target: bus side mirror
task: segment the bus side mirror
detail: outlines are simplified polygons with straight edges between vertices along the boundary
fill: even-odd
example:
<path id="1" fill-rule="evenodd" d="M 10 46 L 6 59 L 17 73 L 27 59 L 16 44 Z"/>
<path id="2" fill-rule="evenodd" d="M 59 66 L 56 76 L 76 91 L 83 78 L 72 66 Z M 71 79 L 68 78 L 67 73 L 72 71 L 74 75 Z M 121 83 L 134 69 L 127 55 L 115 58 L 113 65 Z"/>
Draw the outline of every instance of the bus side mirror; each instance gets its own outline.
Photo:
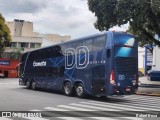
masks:
<path id="1" fill-rule="evenodd" d="M 111 49 L 107 49 L 107 58 L 110 58 L 111 56 Z"/>

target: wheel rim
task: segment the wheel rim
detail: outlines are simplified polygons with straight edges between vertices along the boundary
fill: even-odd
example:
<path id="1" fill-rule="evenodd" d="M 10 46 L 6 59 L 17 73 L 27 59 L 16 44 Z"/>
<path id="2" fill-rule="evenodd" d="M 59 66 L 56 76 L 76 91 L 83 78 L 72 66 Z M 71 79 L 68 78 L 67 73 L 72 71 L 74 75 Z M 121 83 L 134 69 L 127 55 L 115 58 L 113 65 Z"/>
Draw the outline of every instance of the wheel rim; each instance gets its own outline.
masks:
<path id="1" fill-rule="evenodd" d="M 36 87 L 35 82 L 32 82 L 32 89 L 35 89 Z"/>
<path id="2" fill-rule="evenodd" d="M 78 86 L 76 90 L 76 92 L 78 96 L 82 96 L 84 91 L 82 86 Z"/>
<path id="3" fill-rule="evenodd" d="M 26 87 L 28 88 L 30 86 L 30 82 L 28 81 L 27 80 Z"/>
<path id="4" fill-rule="evenodd" d="M 69 95 L 71 91 L 71 87 L 68 83 L 67 85 L 65 85 L 64 89 L 66 94 Z"/>

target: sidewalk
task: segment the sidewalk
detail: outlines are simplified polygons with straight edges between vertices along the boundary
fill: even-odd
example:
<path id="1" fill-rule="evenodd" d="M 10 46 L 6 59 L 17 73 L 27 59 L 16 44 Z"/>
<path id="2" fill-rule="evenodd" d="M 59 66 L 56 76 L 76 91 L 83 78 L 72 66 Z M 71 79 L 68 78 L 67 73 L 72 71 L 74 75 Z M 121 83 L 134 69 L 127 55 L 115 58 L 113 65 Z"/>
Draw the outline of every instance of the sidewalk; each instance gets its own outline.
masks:
<path id="1" fill-rule="evenodd" d="M 146 78 L 148 77 L 142 77 L 138 79 L 140 80 L 138 81 L 140 81 L 138 90 L 136 94 L 145 95 L 160 96 L 160 81 L 151 81 Z"/>

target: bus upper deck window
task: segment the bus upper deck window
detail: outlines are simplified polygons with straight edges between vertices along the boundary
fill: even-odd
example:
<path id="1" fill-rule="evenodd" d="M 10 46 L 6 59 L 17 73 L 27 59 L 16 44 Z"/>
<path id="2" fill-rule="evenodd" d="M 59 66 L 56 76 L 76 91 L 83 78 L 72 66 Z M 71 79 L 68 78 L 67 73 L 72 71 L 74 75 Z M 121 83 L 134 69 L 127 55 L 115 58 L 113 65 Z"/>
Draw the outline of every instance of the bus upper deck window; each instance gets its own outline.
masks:
<path id="1" fill-rule="evenodd" d="M 110 58 L 111 56 L 111 49 L 107 49 L 107 58 Z"/>

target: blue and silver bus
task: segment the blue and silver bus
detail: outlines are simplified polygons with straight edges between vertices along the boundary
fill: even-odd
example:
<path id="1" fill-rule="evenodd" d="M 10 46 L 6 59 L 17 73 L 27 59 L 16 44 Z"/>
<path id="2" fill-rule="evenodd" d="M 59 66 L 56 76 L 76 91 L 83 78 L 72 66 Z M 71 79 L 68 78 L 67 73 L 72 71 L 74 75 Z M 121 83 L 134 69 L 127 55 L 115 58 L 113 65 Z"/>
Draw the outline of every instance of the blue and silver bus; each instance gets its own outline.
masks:
<path id="1" fill-rule="evenodd" d="M 138 47 L 136 38 L 132 35 L 128 33 L 120 32 L 113 32 L 109 31 L 104 33 L 103 33 L 65 42 L 58 44 L 24 53 L 21 60 L 20 70 L 21 76 L 19 80 L 19 84 L 28 88 L 34 89 L 39 88 L 50 89 L 58 91 L 63 91 L 65 95 L 70 96 L 74 94 L 78 97 L 83 97 L 86 95 L 100 96 L 121 95 L 131 94 L 135 92 L 138 88 Z"/>

